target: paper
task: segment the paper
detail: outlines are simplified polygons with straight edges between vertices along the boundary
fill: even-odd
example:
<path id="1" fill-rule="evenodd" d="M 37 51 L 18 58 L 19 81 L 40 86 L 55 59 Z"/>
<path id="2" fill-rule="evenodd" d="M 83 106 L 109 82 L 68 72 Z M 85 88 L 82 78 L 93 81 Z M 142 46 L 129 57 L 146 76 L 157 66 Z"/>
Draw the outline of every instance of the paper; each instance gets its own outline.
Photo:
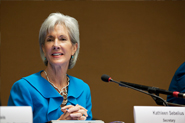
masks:
<path id="1" fill-rule="evenodd" d="M 32 108 L 29 106 L 0 106 L 0 123 L 33 123 Z"/>

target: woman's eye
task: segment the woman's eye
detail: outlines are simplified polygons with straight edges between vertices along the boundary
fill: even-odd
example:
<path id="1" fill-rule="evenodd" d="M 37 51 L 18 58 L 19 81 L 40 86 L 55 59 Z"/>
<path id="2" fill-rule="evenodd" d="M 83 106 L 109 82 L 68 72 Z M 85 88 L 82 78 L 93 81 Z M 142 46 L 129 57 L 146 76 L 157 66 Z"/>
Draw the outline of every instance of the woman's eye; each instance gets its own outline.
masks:
<path id="1" fill-rule="evenodd" d="M 60 39 L 63 41 L 66 41 L 66 39 L 64 38 Z"/>
<path id="2" fill-rule="evenodd" d="M 51 39 L 47 39 L 48 42 L 53 40 Z"/>
<path id="3" fill-rule="evenodd" d="M 62 38 L 62 37 L 58 39 L 61 41 L 66 41 L 68 39 L 64 38 Z"/>
<path id="4" fill-rule="evenodd" d="M 67 39 L 67 37 L 63 35 L 61 35 L 61 37 L 60 35 L 58 39 L 62 41 L 66 41 Z"/>

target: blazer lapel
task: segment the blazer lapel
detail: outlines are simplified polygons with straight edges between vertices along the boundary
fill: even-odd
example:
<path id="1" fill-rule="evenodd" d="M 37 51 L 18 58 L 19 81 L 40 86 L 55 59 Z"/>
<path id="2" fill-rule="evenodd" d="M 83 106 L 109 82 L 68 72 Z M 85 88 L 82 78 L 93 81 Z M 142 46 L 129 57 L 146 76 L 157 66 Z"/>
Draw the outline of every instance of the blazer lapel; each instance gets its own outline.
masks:
<path id="1" fill-rule="evenodd" d="M 80 85 L 80 81 L 83 81 L 81 80 L 76 78 L 68 75 L 68 76 L 70 80 L 70 82 L 68 88 L 68 100 L 71 104 L 75 105 L 78 104 L 77 99 L 83 92 L 84 90 L 81 84 Z"/>
<path id="2" fill-rule="evenodd" d="M 57 110 L 60 106 L 63 101 L 63 98 L 55 89 L 49 82 L 40 75 L 41 71 L 40 72 L 33 74 L 27 77 L 22 78 L 24 79 L 34 87 L 44 98 L 48 98 L 49 100 L 48 110 L 47 115 L 48 115 L 48 119 L 52 119 L 51 118 L 49 114 L 55 110 Z"/>

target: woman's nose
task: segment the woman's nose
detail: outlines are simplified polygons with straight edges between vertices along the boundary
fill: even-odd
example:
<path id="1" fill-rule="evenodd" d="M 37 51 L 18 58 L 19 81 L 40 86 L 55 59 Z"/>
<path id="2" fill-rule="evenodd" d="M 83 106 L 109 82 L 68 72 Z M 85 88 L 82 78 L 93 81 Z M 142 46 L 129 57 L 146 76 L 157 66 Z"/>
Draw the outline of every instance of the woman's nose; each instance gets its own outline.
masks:
<path id="1" fill-rule="evenodd" d="M 54 50 L 60 49 L 60 46 L 58 40 L 55 40 L 53 47 Z"/>

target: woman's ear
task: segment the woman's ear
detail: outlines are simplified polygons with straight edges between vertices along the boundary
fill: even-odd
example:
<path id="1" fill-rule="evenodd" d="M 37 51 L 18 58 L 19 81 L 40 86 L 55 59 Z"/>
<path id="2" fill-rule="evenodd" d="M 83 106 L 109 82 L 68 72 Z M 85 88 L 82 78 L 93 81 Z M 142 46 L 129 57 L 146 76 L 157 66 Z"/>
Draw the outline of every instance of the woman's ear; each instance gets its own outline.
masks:
<path id="1" fill-rule="evenodd" d="M 41 48 L 42 46 L 42 50 L 45 56 L 46 56 L 45 51 L 44 44 L 42 44 Z"/>
<path id="2" fill-rule="evenodd" d="M 78 46 L 78 43 L 75 43 L 72 47 L 72 55 L 74 55 L 77 50 Z"/>

